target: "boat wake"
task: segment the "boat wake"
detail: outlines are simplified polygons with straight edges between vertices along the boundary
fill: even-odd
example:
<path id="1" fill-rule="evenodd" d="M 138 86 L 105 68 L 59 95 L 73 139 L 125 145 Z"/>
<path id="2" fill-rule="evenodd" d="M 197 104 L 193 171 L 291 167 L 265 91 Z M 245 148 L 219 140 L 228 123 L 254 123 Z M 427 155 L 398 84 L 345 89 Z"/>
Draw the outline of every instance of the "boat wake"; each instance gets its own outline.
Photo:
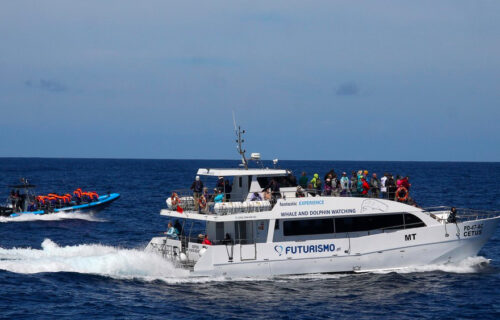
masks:
<path id="1" fill-rule="evenodd" d="M 26 274 L 43 273 L 70 272 L 99 275 L 119 279 L 139 279 L 147 281 L 162 280 L 169 283 L 179 282 L 188 276 L 188 270 L 176 269 L 173 265 L 154 253 L 149 253 L 142 250 L 118 248 L 96 244 L 85 244 L 73 246 L 60 246 L 49 239 L 45 239 L 41 245 L 42 249 L 24 248 L 0 249 L 0 269 L 16 273 Z"/>
<path id="2" fill-rule="evenodd" d="M 93 214 L 89 213 L 82 213 L 78 212 L 69 212 L 67 213 L 63 212 L 48 214 L 41 215 L 27 214 L 20 215 L 19 217 L 0 217 L 0 223 L 20 222 L 35 221 L 54 221 L 71 219 L 84 220 L 98 222 L 105 222 L 105 220 L 96 218 Z"/>
<path id="3" fill-rule="evenodd" d="M 476 273 L 481 272 L 488 268 L 491 260 L 481 256 L 474 257 L 470 257 L 463 260 L 455 263 L 437 264 L 431 264 L 422 266 L 408 267 L 396 269 L 387 270 L 383 270 L 373 271 L 373 273 L 387 273 L 394 272 L 404 274 L 411 273 L 428 272 L 432 272 L 439 271 L 449 273 Z"/>

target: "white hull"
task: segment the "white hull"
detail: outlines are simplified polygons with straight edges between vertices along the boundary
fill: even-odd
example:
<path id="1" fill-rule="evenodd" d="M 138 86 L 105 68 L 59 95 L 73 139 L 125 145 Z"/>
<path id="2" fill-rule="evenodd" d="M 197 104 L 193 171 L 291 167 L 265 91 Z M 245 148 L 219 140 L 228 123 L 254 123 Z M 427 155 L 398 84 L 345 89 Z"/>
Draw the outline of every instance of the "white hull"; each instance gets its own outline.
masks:
<path id="1" fill-rule="evenodd" d="M 338 234 L 329 239 L 272 243 L 259 243 L 248 245 L 226 245 L 204 246 L 207 250 L 197 259 L 192 272 L 193 276 L 225 276 L 229 277 L 268 276 L 314 273 L 364 272 L 368 271 L 394 269 L 432 264 L 440 264 L 460 261 L 468 257 L 476 256 L 482 247 L 495 231 L 499 220 L 498 218 L 470 221 L 454 224 L 442 224 L 405 230 L 360 232 L 351 234 Z M 151 239 L 148 249 L 165 245 L 164 236 Z M 168 239 L 166 245 L 179 249 L 180 241 Z M 203 246 L 190 243 L 191 253 L 198 250 Z M 328 251 L 318 252 L 318 246 L 329 246 Z"/>

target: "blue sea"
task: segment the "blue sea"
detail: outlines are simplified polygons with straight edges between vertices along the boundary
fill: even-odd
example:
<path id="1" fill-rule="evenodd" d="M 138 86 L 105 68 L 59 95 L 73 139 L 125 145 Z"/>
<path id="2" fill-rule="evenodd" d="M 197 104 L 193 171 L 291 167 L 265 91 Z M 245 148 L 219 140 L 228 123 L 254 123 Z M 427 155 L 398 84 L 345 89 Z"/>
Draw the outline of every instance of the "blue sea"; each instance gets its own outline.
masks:
<path id="1" fill-rule="evenodd" d="M 389 318 L 396 319 L 500 319 L 500 233 L 499 229 L 476 257 L 451 265 L 432 265 L 393 272 L 358 274 L 319 274 L 270 278 L 192 278 L 160 258 L 143 251 L 149 240 L 166 229 L 167 218 L 158 214 L 173 189 L 189 187 L 199 167 L 237 167 L 237 161 L 66 159 L 0 158 L 0 198 L 8 198 L 8 184 L 18 183 L 22 176 L 38 186 L 39 193 L 70 192 L 79 187 L 101 193 L 118 192 L 122 197 L 102 211 L 93 214 L 77 213 L 13 219 L 0 217 L 0 317 L 6 319 L 250 319 L 254 318 L 283 319 L 349 318 L 360 319 Z M 380 175 L 386 172 L 410 176 L 412 195 L 420 206 L 452 205 L 458 207 L 499 210 L 500 163 L 293 161 L 281 161 L 278 166 L 293 170 L 298 177 L 305 170 L 310 177 L 317 172 L 322 176 L 333 167 L 338 172 L 365 169 Z"/>

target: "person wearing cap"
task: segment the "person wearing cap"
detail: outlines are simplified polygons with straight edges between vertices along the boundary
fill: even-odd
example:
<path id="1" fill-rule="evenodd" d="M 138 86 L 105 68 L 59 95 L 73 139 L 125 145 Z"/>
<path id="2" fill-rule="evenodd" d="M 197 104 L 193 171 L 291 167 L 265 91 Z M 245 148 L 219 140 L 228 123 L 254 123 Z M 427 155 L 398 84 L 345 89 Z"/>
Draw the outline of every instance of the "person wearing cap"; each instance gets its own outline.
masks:
<path id="1" fill-rule="evenodd" d="M 216 186 L 217 190 L 221 190 L 219 191 L 224 192 L 225 187 L 225 183 L 224 178 L 223 176 L 219 176 L 217 181 Z"/>
<path id="2" fill-rule="evenodd" d="M 203 182 L 201 181 L 199 176 L 196 176 L 195 180 L 192 184 L 190 188 L 193 192 L 194 203 L 195 211 L 198 211 L 199 209 L 199 199 L 203 191 Z"/>
<path id="3" fill-rule="evenodd" d="M 350 195 L 349 180 L 349 179 L 347 176 L 346 172 L 342 172 L 342 176 L 340 180 L 341 193 L 339 194 L 342 196 L 346 196 Z"/>

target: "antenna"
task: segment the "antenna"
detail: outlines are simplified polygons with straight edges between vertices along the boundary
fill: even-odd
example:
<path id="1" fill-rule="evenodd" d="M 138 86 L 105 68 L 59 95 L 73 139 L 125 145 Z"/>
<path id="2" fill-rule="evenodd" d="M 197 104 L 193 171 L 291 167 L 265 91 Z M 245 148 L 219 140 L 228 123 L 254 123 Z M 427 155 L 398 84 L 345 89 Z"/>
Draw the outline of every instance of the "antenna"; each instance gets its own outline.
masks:
<path id="1" fill-rule="evenodd" d="M 246 150 L 243 150 L 242 144 L 244 143 L 244 139 L 242 139 L 242 136 L 245 132 L 245 130 L 241 130 L 241 127 L 236 125 L 235 115 L 233 110 L 233 122 L 237 139 L 236 141 L 237 143 L 237 149 L 242 159 L 242 166 L 244 166 L 246 170 L 247 168 L 248 170 L 248 162 L 245 156 L 245 154 Z"/>

